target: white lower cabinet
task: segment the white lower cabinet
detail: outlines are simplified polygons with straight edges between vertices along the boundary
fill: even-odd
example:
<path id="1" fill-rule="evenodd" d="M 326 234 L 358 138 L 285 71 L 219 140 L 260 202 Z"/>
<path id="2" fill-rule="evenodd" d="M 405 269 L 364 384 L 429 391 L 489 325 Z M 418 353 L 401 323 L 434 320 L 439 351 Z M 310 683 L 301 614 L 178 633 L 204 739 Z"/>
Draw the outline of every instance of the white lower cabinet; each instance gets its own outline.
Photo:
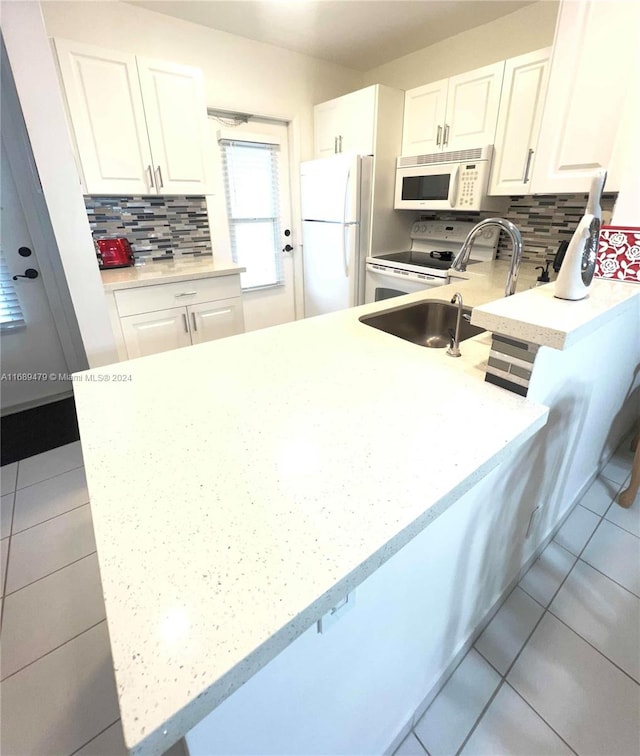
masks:
<path id="1" fill-rule="evenodd" d="M 192 345 L 187 318 L 186 307 L 128 316 L 121 319 L 121 327 L 128 357 L 135 358 Z"/>
<path id="2" fill-rule="evenodd" d="M 146 285 L 114 291 L 108 295 L 109 310 L 117 340 L 120 359 L 132 359 L 238 334 L 244 332 L 244 321 L 239 274 L 218 277 L 160 284 Z"/>
<path id="3" fill-rule="evenodd" d="M 242 303 L 240 298 L 219 301 L 195 305 L 187 307 L 191 340 L 193 344 L 200 343 L 237 334 L 244 330 Z"/>

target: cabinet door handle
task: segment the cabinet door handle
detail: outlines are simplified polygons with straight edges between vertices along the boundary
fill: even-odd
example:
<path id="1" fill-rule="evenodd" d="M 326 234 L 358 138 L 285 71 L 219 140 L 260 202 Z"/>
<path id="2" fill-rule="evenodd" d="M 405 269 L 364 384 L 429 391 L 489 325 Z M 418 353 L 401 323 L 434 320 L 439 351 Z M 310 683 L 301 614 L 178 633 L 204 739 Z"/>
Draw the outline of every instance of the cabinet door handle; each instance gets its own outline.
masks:
<path id="1" fill-rule="evenodd" d="M 191 314 L 193 326 L 194 331 L 198 331 L 197 325 L 196 316 L 194 312 L 191 313 Z"/>
<path id="2" fill-rule="evenodd" d="M 338 152 L 337 142 L 338 138 L 337 136 L 334 136 L 334 154 L 337 154 Z"/>
<path id="3" fill-rule="evenodd" d="M 176 298 L 180 298 L 189 296 L 193 296 L 197 294 L 197 291 L 187 291 L 185 292 L 179 293 L 175 295 Z"/>
<path id="4" fill-rule="evenodd" d="M 343 149 L 342 148 L 342 142 L 343 138 L 341 135 L 338 137 L 339 141 L 339 153 L 342 153 Z"/>
<path id="5" fill-rule="evenodd" d="M 444 130 L 444 135 L 443 146 L 447 146 L 448 145 L 449 135 L 449 125 L 445 123 Z"/>
<path id="6" fill-rule="evenodd" d="M 436 145 L 439 146 L 441 145 L 442 136 L 442 132 L 443 130 L 441 125 L 437 125 L 437 130 Z"/>
<path id="7" fill-rule="evenodd" d="M 189 329 L 188 324 L 186 313 L 182 313 L 183 322 L 185 331 L 187 333 L 189 333 Z"/>
<path id="8" fill-rule="evenodd" d="M 160 165 L 158 165 L 156 169 L 156 177 L 157 185 L 158 189 L 163 189 L 164 187 Z"/>
<path id="9" fill-rule="evenodd" d="M 148 165 L 146 171 L 147 169 L 147 176 L 149 187 L 150 188 L 154 188 L 155 186 L 153 178 L 153 173 L 151 165 Z"/>
<path id="10" fill-rule="evenodd" d="M 529 179 L 529 175 L 530 167 L 534 151 L 531 147 L 528 151 L 525 167 L 523 179 L 523 183 L 528 183 Z"/>

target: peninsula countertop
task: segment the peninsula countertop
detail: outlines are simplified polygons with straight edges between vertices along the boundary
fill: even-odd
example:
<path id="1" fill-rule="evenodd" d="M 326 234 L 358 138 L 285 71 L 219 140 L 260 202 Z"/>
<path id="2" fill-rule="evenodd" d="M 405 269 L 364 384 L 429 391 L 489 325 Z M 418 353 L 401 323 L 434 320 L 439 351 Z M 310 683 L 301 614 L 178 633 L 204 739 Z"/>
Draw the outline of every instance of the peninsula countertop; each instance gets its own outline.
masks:
<path id="1" fill-rule="evenodd" d="M 362 324 L 357 318 L 366 312 L 390 307 L 383 302 L 77 374 L 74 386 L 125 738 L 132 754 L 160 754 L 310 626 L 545 424 L 548 410 L 485 382 L 479 365 L 488 353 L 487 334 L 463 344 L 463 359 L 448 358 L 442 350 L 423 349 Z M 119 455 L 104 455 L 104 448 L 119 448 Z"/>

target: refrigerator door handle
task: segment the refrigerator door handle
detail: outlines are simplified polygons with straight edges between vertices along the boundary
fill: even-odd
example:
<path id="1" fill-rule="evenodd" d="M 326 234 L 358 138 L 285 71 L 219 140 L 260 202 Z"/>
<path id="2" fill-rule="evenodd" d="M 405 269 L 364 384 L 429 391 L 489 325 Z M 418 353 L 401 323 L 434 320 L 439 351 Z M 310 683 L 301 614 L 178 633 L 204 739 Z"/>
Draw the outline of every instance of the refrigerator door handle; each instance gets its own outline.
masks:
<path id="1" fill-rule="evenodd" d="M 349 263 L 347 251 L 347 247 L 348 245 L 347 240 L 347 236 L 349 232 L 349 226 L 344 224 L 343 228 L 342 241 L 343 253 L 343 257 L 345 276 L 347 279 L 349 276 Z"/>

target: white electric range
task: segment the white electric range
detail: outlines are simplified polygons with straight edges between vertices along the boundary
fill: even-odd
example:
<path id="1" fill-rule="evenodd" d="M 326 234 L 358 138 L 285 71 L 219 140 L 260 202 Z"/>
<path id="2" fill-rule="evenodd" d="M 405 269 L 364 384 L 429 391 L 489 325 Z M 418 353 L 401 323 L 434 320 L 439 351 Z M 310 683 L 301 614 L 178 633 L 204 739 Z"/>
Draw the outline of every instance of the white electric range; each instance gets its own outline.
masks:
<path id="1" fill-rule="evenodd" d="M 411 244 L 408 250 L 390 252 L 379 256 L 366 258 L 365 302 L 369 303 L 448 284 L 449 270 L 456 255 L 475 223 L 464 221 L 430 221 L 415 222 L 411 231 Z M 498 227 L 489 227 L 474 241 L 471 253 L 470 263 L 494 260 L 500 231 Z"/>

